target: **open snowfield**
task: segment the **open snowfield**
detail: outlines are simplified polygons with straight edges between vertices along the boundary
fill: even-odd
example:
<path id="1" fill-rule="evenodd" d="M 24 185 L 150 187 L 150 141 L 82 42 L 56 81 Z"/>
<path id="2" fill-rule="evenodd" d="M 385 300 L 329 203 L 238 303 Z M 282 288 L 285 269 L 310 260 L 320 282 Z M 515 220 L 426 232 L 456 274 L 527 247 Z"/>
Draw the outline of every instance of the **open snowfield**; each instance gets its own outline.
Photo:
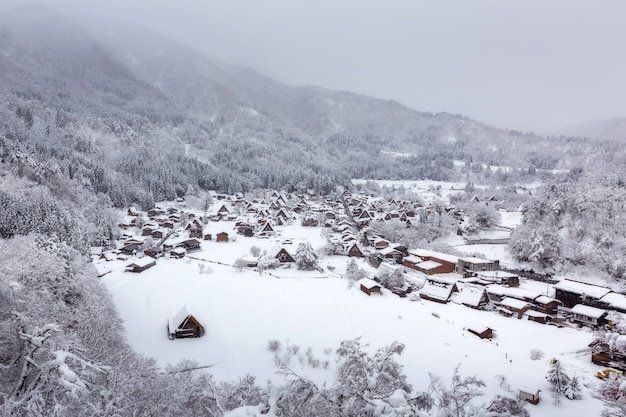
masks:
<path id="1" fill-rule="evenodd" d="M 278 271 L 273 276 L 248 270 L 238 271 L 230 266 L 206 263 L 214 272 L 201 275 L 198 260 L 159 259 L 156 266 L 139 274 L 124 272 L 125 261 L 112 261 L 113 272 L 102 278 L 112 296 L 122 318 L 130 342 L 140 353 L 156 358 L 162 366 L 190 358 L 210 367 L 210 372 L 220 379 L 230 380 L 249 373 L 264 381 L 268 378 L 279 381 L 272 355 L 267 349 L 268 341 L 273 339 L 300 346 L 302 352 L 311 347 L 317 359 L 330 361 L 329 369 L 313 368 L 293 357 L 291 367 L 317 381 L 332 379 L 333 356 L 324 352 L 329 348 L 334 350 L 342 340 L 360 337 L 374 349 L 397 340 L 405 344 L 406 349 L 400 360 L 414 389 L 427 390 L 430 372 L 448 380 L 459 363 L 462 375 L 477 375 L 487 383 L 485 401 L 496 394 L 515 395 L 501 387 L 495 375 L 506 375 L 512 392 L 522 385 L 542 389 L 542 403 L 529 407 L 532 416 L 599 416 L 600 402 L 592 398 L 586 387 L 583 401 L 564 400 L 559 406 L 553 405 L 545 378 L 551 358 L 559 358 L 571 374 L 577 374 L 584 385 L 591 387 L 601 383 L 594 375 L 598 368 L 590 363 L 590 353 L 584 350 L 593 338 L 589 331 L 554 327 L 500 316 L 491 312 L 478 311 L 459 305 L 402 299 L 387 291 L 381 296 L 368 296 L 339 276 L 349 258 L 335 257 L 321 260 L 321 264 L 334 266 L 334 273 L 306 273 L 295 269 Z M 238 238 L 236 242 L 220 243 L 210 241 L 202 243 L 202 251 L 194 253 L 194 257 L 229 263 L 248 252 L 253 245 L 269 249 L 274 243 L 272 239 Z M 183 306 L 204 324 L 207 333 L 200 339 L 168 340 L 166 333 L 166 320 Z M 320 229 L 289 226 L 284 229 L 280 239 L 291 238 L 293 251 L 300 240 L 310 240 L 314 248 L 321 246 Z M 496 330 L 493 341 L 482 340 L 464 329 L 471 322 L 488 326 Z M 546 355 L 540 360 L 530 360 L 530 349 L 541 349 Z"/>
<path id="2" fill-rule="evenodd" d="M 414 193 L 422 198 L 426 202 L 445 201 L 449 201 L 450 196 L 460 192 L 464 192 L 466 185 L 464 182 L 452 182 L 432 180 L 378 180 L 352 179 L 352 184 L 364 184 L 370 181 L 377 183 L 380 187 L 397 188 L 403 188 L 408 192 Z"/>

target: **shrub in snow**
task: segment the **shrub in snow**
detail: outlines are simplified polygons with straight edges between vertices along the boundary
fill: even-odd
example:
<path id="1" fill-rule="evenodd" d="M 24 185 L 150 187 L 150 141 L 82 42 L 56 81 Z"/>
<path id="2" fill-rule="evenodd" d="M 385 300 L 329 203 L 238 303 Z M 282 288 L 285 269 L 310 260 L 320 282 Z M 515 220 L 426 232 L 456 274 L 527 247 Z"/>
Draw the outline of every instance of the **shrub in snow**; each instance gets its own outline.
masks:
<path id="1" fill-rule="evenodd" d="M 505 397 L 498 395 L 492 401 L 486 408 L 485 412 L 482 416 L 486 417 L 528 417 L 530 416 L 525 403 L 519 400 Z"/>
<path id="2" fill-rule="evenodd" d="M 538 349 L 531 349 L 530 354 L 530 358 L 533 360 L 539 360 L 543 358 L 544 357 L 544 353 L 542 350 Z"/>
<path id="3" fill-rule="evenodd" d="M 258 257 L 260 254 L 261 250 L 257 245 L 256 247 L 255 245 L 250 247 L 250 254 L 255 257 Z"/>
<path id="4" fill-rule="evenodd" d="M 275 339 L 268 341 L 268 345 L 267 349 L 271 352 L 277 352 L 281 350 L 282 348 L 282 343 L 278 340 Z"/>
<path id="5" fill-rule="evenodd" d="M 479 408 L 474 405 L 474 400 L 478 397 L 483 395 L 482 388 L 486 386 L 484 382 L 475 376 L 467 377 L 462 377 L 459 372 L 460 365 L 457 365 L 454 370 L 452 381 L 447 384 L 439 377 L 429 373 L 431 381 L 429 392 L 432 396 L 435 405 L 440 411 L 442 415 L 449 416 L 465 416 L 476 415 Z"/>

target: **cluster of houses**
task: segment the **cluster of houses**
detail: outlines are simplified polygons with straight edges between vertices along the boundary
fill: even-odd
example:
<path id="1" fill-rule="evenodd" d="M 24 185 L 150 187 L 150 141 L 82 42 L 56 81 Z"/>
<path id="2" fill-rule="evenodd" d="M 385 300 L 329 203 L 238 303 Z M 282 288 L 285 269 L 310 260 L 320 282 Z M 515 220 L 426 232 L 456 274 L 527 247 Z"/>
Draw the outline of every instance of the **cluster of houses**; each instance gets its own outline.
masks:
<path id="1" fill-rule="evenodd" d="M 339 255 L 367 258 L 377 268 L 382 263 L 391 268 L 402 268 L 409 288 L 418 289 L 419 298 L 442 303 L 455 302 L 478 309 L 491 305 L 503 315 L 546 323 L 559 320 L 565 313 L 570 320 L 580 325 L 595 327 L 607 324 L 606 315 L 610 309 L 626 313 L 626 297 L 607 288 L 565 280 L 554 286 L 555 297 L 520 287 L 519 277 L 500 269 L 499 261 L 467 257 L 462 257 L 421 249 L 411 249 L 389 241 L 375 232 L 372 223 L 394 221 L 409 228 L 422 217 L 444 210 L 461 221 L 465 215 L 462 211 L 405 200 L 379 198 L 365 193 L 346 193 L 340 198 L 317 198 L 307 195 L 282 194 L 273 190 L 257 198 L 246 198 L 242 195 L 214 195 L 213 211 L 201 214 L 187 209 L 183 201 L 162 208 L 157 206 L 144 214 L 132 207 L 128 209 L 128 221 L 119 224 L 123 238 L 118 249 L 101 254 L 106 259 L 128 259 L 127 270 L 138 274 L 155 265 L 159 257 L 181 258 L 200 249 L 203 241 L 226 243 L 234 237 L 227 232 L 246 237 L 266 238 L 279 235 L 281 226 L 298 222 L 304 227 L 324 227 L 326 239 Z M 289 248 L 289 240 L 269 250 L 280 263 L 296 262 Z M 360 283 L 360 288 L 369 295 L 381 292 L 383 287 L 371 278 Z M 215 233 L 215 223 L 224 225 L 223 230 Z M 251 259 L 245 266 L 255 266 L 255 260 Z M 129 233 L 132 229 L 141 233 Z M 140 253 L 145 256 L 133 258 Z"/>

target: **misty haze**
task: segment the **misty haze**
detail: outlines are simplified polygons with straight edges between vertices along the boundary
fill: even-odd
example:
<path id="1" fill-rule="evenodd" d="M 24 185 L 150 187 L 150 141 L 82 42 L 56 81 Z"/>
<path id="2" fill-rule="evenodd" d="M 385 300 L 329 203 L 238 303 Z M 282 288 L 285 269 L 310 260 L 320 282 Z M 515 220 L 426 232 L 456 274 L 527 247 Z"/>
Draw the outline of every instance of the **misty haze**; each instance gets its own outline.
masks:
<path id="1" fill-rule="evenodd" d="M 263 1 L 202 2 L 67 0 L 34 2 L 7 0 L 0 7 L 0 331 L 0 416 L 522 416 L 626 416 L 626 212 L 626 82 L 626 59 L 621 52 L 625 6 L 618 2 L 460 1 Z"/>

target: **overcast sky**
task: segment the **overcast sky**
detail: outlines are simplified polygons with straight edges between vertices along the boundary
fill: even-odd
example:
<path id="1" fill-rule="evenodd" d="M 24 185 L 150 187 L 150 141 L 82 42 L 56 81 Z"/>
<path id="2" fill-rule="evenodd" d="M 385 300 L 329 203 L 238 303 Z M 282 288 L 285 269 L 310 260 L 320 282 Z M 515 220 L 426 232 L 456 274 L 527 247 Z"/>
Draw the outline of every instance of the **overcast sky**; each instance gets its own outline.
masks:
<path id="1" fill-rule="evenodd" d="M 56 8 L 131 21 L 179 39 L 230 63 L 246 66 L 289 85 L 313 85 L 393 99 L 420 111 L 459 113 L 501 127 L 546 133 L 562 127 L 594 119 L 626 117 L 626 1 L 618 0 L 432 0 L 96 0 L 44 0 Z M 24 2 L 20 0 L 3 0 L 4 4 Z"/>

